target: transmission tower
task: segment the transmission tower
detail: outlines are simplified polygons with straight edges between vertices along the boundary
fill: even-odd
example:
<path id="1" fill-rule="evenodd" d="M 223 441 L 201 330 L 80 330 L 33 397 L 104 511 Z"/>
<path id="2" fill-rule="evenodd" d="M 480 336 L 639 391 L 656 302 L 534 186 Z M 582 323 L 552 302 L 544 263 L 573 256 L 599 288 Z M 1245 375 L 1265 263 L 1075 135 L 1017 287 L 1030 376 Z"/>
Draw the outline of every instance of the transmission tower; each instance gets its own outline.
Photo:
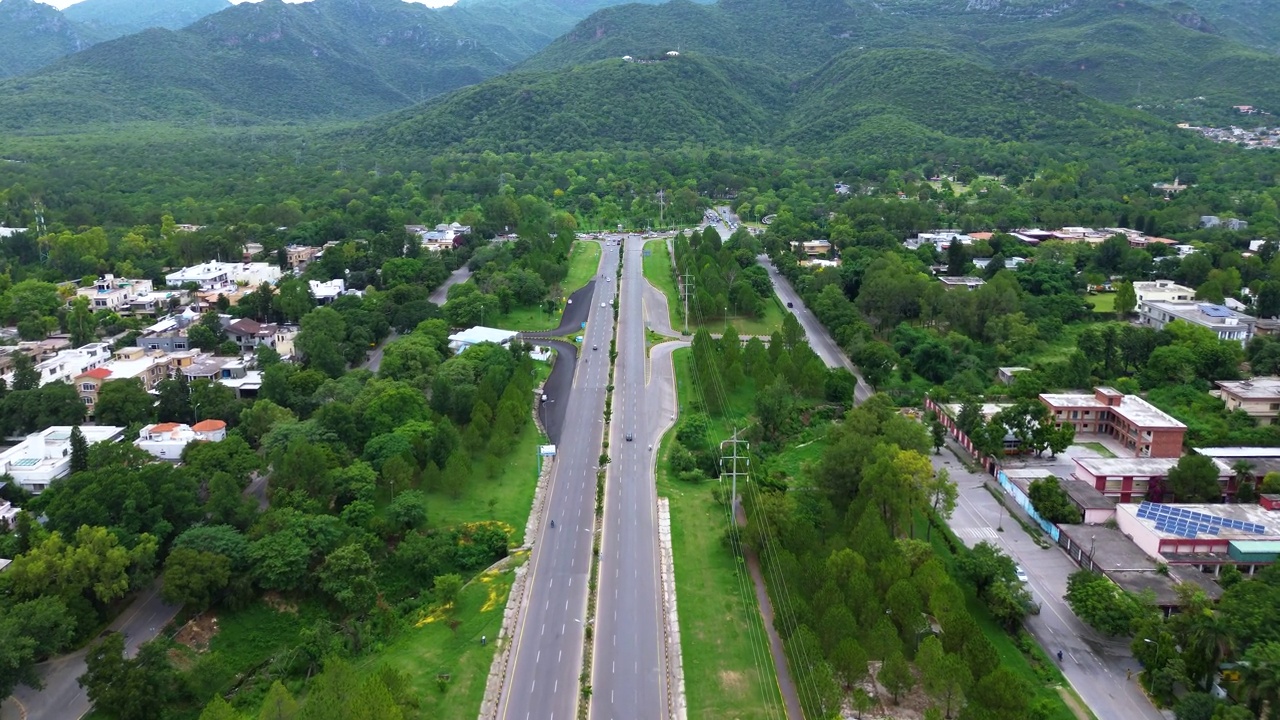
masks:
<path id="1" fill-rule="evenodd" d="M 720 444 L 721 452 L 720 465 L 721 471 L 719 480 L 723 483 L 726 476 L 730 478 L 731 486 L 731 497 L 730 508 L 736 524 L 737 495 L 736 490 L 738 477 L 742 476 L 745 482 L 749 482 L 749 469 L 750 465 L 749 448 L 749 443 L 744 440 L 738 439 L 738 431 L 736 427 L 732 436 Z M 739 446 L 743 446 L 744 453 L 740 454 Z"/>

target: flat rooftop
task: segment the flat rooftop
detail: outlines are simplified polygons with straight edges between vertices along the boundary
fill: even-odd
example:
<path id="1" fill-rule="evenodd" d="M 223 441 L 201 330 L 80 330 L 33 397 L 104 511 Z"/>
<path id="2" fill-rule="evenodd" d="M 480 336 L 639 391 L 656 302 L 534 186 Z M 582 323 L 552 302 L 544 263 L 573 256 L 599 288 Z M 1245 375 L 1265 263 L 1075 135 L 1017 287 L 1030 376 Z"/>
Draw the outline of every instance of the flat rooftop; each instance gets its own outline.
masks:
<path id="1" fill-rule="evenodd" d="M 1225 392 L 1243 399 L 1266 400 L 1272 400 L 1280 396 L 1280 377 L 1260 377 L 1238 381 L 1219 381 L 1215 383 Z"/>
<path id="2" fill-rule="evenodd" d="M 1221 588 L 1200 572 L 1183 568 L 1170 567 L 1168 576 L 1159 573 L 1157 562 L 1148 556 L 1132 541 L 1119 530 L 1100 525 L 1060 525 L 1061 532 L 1068 536 L 1075 545 L 1087 549 L 1092 548 L 1094 562 L 1105 575 L 1123 589 L 1136 593 L 1147 591 L 1153 592 L 1157 606 L 1176 607 L 1180 602 L 1176 586 L 1189 582 L 1204 590 L 1210 598 L 1221 597 Z"/>
<path id="3" fill-rule="evenodd" d="M 1178 463 L 1179 458 L 1115 458 L 1077 457 L 1072 459 L 1082 468 L 1094 476 L 1163 476 Z M 1229 475 L 1233 472 L 1228 465 L 1219 460 L 1212 458 L 1221 475 Z"/>
<path id="4" fill-rule="evenodd" d="M 1060 485 L 1073 501 L 1086 509 L 1114 509 L 1117 504 L 1115 500 L 1106 496 L 1092 485 L 1086 482 L 1074 479 L 1060 479 Z"/>
<path id="5" fill-rule="evenodd" d="M 1117 506 L 1117 513 L 1128 514 L 1159 538 L 1169 540 L 1198 538 L 1247 542 L 1280 540 L 1280 512 L 1270 511 L 1256 504 L 1161 504 L 1145 502 L 1139 504 L 1122 504 Z"/>
<path id="6" fill-rule="evenodd" d="M 1135 425 L 1146 428 L 1186 428 L 1184 424 L 1139 396 L 1124 394 L 1118 406 L 1108 406 L 1099 401 L 1093 393 L 1045 393 L 1040 395 L 1041 400 L 1055 408 L 1107 409 L 1122 416 Z"/>
<path id="7" fill-rule="evenodd" d="M 981 412 L 984 419 L 988 421 L 993 416 L 1002 410 L 1012 406 L 1012 403 L 983 403 L 981 407 Z M 948 413 L 953 419 L 958 417 L 963 404 L 954 403 L 944 405 Z"/>

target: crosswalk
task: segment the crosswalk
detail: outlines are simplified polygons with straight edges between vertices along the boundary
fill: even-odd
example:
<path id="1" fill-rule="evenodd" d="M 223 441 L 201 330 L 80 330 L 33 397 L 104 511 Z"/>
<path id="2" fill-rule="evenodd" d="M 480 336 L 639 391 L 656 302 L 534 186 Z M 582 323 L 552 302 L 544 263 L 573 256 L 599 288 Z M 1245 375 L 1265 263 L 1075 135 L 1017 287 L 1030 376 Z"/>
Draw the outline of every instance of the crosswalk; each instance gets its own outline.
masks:
<path id="1" fill-rule="evenodd" d="M 955 530 L 956 534 L 963 540 L 974 543 L 980 542 L 984 540 L 990 540 L 994 541 L 997 537 L 996 531 L 989 527 L 976 527 L 974 528 L 963 528 Z"/>

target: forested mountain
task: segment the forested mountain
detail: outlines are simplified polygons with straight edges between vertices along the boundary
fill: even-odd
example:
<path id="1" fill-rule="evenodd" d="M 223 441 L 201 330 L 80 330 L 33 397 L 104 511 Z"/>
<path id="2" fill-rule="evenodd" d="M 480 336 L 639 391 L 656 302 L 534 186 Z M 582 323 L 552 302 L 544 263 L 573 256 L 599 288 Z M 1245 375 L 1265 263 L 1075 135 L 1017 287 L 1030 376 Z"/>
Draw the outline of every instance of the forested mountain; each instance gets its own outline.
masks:
<path id="1" fill-rule="evenodd" d="M 73 22 L 53 7 L 30 0 L 0 0 L 0 77 L 22 74 L 43 66 L 65 55 L 84 49 L 100 39 L 94 32 Z"/>
<path id="2" fill-rule="evenodd" d="M 646 62 L 603 61 L 560 71 L 509 74 L 463 90 L 441 100 L 374 121 L 376 142 L 421 147 L 503 151 L 672 146 L 701 142 L 711 144 L 752 144 L 770 136 L 787 102 L 788 91 L 781 77 L 764 67 L 733 60 L 688 56 Z"/>
<path id="3" fill-rule="evenodd" d="M 941 49 L 1001 69 L 1039 74 L 1076 83 L 1088 93 L 1110 101 L 1140 104 L 1173 117 L 1188 111 L 1184 101 L 1203 96 L 1208 107 L 1225 107 L 1239 103 L 1280 108 L 1280 57 L 1244 46 L 1216 32 L 1216 26 L 1185 5 L 1148 5 L 1124 0 L 805 0 L 786 4 L 771 0 L 722 0 L 713 6 L 697 6 L 682 0 L 658 6 L 620 6 L 595 13 L 523 65 L 531 69 L 550 69 L 598 59 L 681 49 L 752 60 L 795 76 L 813 71 L 841 51 L 886 48 Z M 1218 7 L 1222 18 L 1273 17 L 1278 11 L 1260 6 L 1254 11 L 1229 12 L 1226 0 L 1196 0 L 1201 5 Z"/>
<path id="4" fill-rule="evenodd" d="M 267 0 L 233 6 L 179 31 L 154 29 L 97 45 L 36 73 L 0 83 L 0 127 L 45 128 L 104 121 L 139 120 L 242 122 L 262 120 L 349 118 L 375 115 L 493 76 L 513 62 L 512 38 L 494 30 L 479 38 L 426 6 L 394 0 L 317 0 L 299 5 Z"/>
<path id="5" fill-rule="evenodd" d="M 63 14 L 68 18 L 91 28 L 105 39 L 117 37 L 142 31 L 151 28 L 180 29 L 206 16 L 231 7 L 229 0 L 83 0 L 63 10 Z"/>
<path id="6" fill-rule="evenodd" d="M 1190 22 L 1197 18 L 1211 24 L 1214 29 L 1226 36 L 1243 43 L 1276 54 L 1280 54 L 1280 4 L 1269 0 L 1174 0 L 1167 5 L 1167 9 L 1185 22 Z"/>
<path id="7" fill-rule="evenodd" d="M 375 146 L 443 150 L 535 151 L 616 148 L 644 149 L 695 144 L 728 148 L 754 146 L 791 147 L 803 152 L 837 156 L 915 157 L 1007 145 L 1009 154 L 1085 155 L 1139 143 L 1172 147 L 1196 141 L 1147 114 L 1099 102 L 1060 82 L 997 71 L 935 50 L 849 50 L 809 76 L 790 82 L 763 66 L 688 52 L 675 57 L 604 60 L 563 70 L 505 75 L 415 108 L 374 120 L 353 137 L 371 136 Z"/>

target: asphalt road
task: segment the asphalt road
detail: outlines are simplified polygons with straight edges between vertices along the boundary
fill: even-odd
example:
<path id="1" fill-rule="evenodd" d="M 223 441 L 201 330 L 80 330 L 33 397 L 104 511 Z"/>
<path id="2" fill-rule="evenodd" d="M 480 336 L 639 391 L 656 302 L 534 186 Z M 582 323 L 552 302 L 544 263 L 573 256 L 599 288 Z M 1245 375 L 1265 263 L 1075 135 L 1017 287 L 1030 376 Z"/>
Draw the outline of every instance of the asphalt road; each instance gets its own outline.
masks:
<path id="1" fill-rule="evenodd" d="M 613 331 L 612 307 L 599 305 L 611 301 L 614 283 L 597 283 L 589 311 L 582 352 L 567 403 L 563 436 L 569 440 L 558 444 L 543 517 L 557 524 L 540 528 L 529 566 L 529 587 L 514 635 L 513 655 L 499 703 L 499 716 L 505 720 L 573 720 L 578 706 L 590 565 L 592 556 L 596 471 L 603 434 L 603 411 L 609 368 L 608 353 Z M 617 250 L 602 253 L 600 272 L 616 272 Z"/>
<path id="2" fill-rule="evenodd" d="M 843 367 L 854 375 L 857 381 L 854 402 L 860 404 L 873 394 L 870 387 L 861 376 L 858 370 L 830 335 L 826 328 L 807 307 L 787 279 L 780 274 L 767 255 L 757 256 L 757 262 L 767 270 L 775 292 L 785 308 L 794 314 L 804 330 L 810 346 L 829 368 Z"/>
<path id="3" fill-rule="evenodd" d="M 1052 657 L 1060 649 L 1065 656 L 1060 666 L 1068 680 L 1099 720 L 1165 720 L 1166 716 L 1154 707 L 1142 692 L 1136 678 L 1140 666 L 1133 658 L 1125 642 L 1104 638 L 1079 620 L 1064 600 L 1067 577 L 1079 567 L 1059 548 L 1044 549 L 1032 541 L 984 487 L 987 475 L 967 472 L 945 448 L 942 454 L 932 456 L 935 467 L 949 472 L 959 491 L 957 506 L 948 524 L 964 543 L 971 547 L 985 540 L 997 545 L 1026 570 L 1034 600 L 1042 605 L 1040 613 L 1027 618 L 1026 627 Z M 1127 676 L 1126 670 L 1133 670 L 1133 680 Z"/>
<path id="4" fill-rule="evenodd" d="M 658 413 L 675 411 L 647 390 L 644 289 L 647 284 L 642 274 L 643 239 L 632 235 L 625 240 L 617 341 L 618 351 L 610 442 L 611 461 L 607 471 L 592 682 L 591 717 L 595 720 L 647 719 L 658 720 L 668 717 L 666 656 L 663 623 L 653 449 L 665 424 Z"/>
<path id="5" fill-rule="evenodd" d="M 45 687 L 39 691 L 20 685 L 11 697 L 0 706 L 0 715 L 7 719 L 24 717 L 28 720 L 78 720 L 90 710 L 91 706 L 86 693 L 76 682 L 86 670 L 85 660 L 87 649 L 80 650 L 42 663 L 37 667 L 37 672 Z M 126 655 L 132 657 L 143 643 L 154 638 L 174 616 L 180 608 L 165 603 L 159 596 L 157 586 L 139 596 L 107 629 L 125 634 Z"/>
<path id="6" fill-rule="evenodd" d="M 570 392 L 573 384 L 579 349 L 574 345 L 563 341 L 542 339 L 539 343 L 550 347 L 558 354 L 551 373 L 541 390 L 546 399 L 540 401 L 539 411 L 541 421 L 551 443 L 558 445 L 561 441 Z"/>
<path id="7" fill-rule="evenodd" d="M 443 306 L 447 301 L 447 294 L 450 287 L 459 283 L 467 281 L 470 277 L 472 272 L 468 266 L 464 265 L 453 272 L 429 297 L 429 301 L 439 306 Z"/>

